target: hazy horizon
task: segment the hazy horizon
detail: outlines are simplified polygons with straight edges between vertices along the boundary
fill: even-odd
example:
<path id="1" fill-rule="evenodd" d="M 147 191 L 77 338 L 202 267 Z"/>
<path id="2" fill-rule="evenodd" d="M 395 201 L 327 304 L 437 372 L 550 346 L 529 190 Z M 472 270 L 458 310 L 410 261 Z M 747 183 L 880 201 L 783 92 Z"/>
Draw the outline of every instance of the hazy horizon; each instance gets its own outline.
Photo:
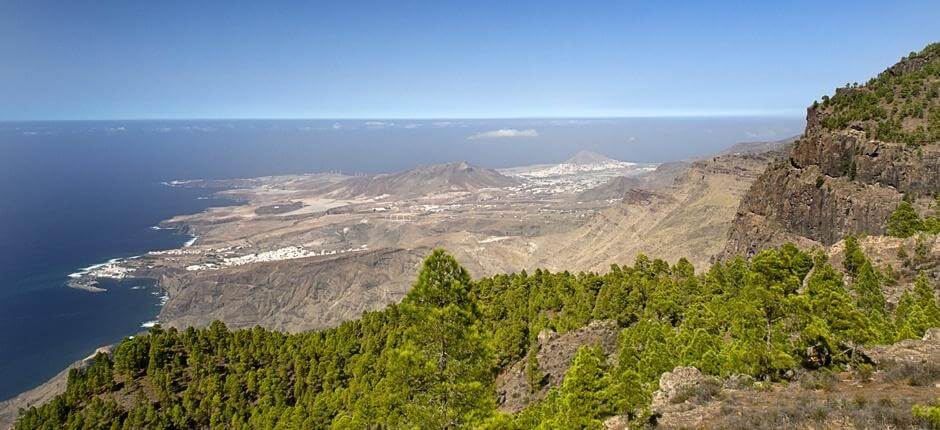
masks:
<path id="1" fill-rule="evenodd" d="M 551 118 L 527 119 L 273 119 L 6 121 L 0 123 L 0 142 L 10 155 L 5 161 L 12 166 L 19 154 L 35 156 L 50 144 L 67 148 L 85 147 L 133 153 L 142 165 L 151 162 L 168 169 L 164 179 L 179 179 L 189 177 L 240 177 L 333 170 L 379 173 L 408 169 L 417 165 L 465 160 L 483 166 L 497 168 L 562 161 L 579 150 L 589 150 L 625 161 L 660 162 L 708 156 L 736 143 L 780 140 L 801 134 L 805 123 L 804 118 L 792 116 L 748 116 L 738 117 Z M 169 158 L 179 165 L 164 163 Z M 12 175 L 16 168 L 5 169 Z"/>

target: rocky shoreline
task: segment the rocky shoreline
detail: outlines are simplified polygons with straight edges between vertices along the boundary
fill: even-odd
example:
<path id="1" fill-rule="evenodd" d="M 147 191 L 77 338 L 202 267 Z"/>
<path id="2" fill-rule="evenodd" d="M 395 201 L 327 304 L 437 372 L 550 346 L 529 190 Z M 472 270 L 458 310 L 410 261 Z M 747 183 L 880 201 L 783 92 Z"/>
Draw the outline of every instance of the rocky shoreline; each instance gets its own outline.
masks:
<path id="1" fill-rule="evenodd" d="M 75 279 L 71 279 L 66 282 L 66 284 L 69 288 L 73 288 L 94 293 L 106 292 L 108 289 L 98 287 L 99 283 L 96 279 L 85 277 Z"/>

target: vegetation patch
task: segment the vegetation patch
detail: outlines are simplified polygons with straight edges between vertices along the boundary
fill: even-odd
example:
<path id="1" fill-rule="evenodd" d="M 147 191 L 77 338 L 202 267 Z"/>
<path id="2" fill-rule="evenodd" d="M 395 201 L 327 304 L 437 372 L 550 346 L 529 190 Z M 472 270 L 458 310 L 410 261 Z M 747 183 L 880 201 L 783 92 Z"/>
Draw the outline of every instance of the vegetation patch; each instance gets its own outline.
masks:
<path id="1" fill-rule="evenodd" d="M 438 250 L 426 259 L 414 287 L 401 303 L 325 331 L 288 334 L 257 328 L 231 331 L 218 321 L 203 329 L 153 328 L 149 334 L 123 340 L 111 356 L 99 355 L 88 369 L 71 371 L 66 392 L 44 405 L 23 411 L 17 429 L 58 428 L 172 429 L 180 428 L 271 429 L 316 428 L 601 428 L 604 419 L 616 415 L 647 423 L 651 398 L 662 374 L 679 366 L 695 367 L 711 377 L 784 381 L 802 369 L 836 369 L 859 364 L 861 346 L 923 336 L 925 329 L 940 325 L 940 307 L 925 276 L 919 276 L 916 288 L 904 294 L 895 310 L 887 310 L 880 286 L 882 277 L 867 259 L 859 260 L 858 276 L 849 285 L 821 254 L 814 256 L 789 245 L 715 265 L 700 274 L 684 259 L 673 265 L 640 255 L 632 266 L 614 266 L 605 274 L 536 271 L 493 276 L 474 281 L 448 254 Z M 587 326 L 593 320 L 618 321 L 622 328 L 614 361 L 599 347 L 581 346 L 560 385 L 553 387 L 543 399 L 515 414 L 498 413 L 494 377 L 510 364 L 534 355 L 538 333 L 546 328 L 561 333 Z M 784 405 L 760 417 L 771 424 L 824 421 L 845 413 L 853 401 L 843 404 Z M 864 412 L 857 422 L 913 422 L 910 404 L 900 411 Z M 682 394 L 689 400 L 704 403 L 720 392 L 716 381 Z M 540 385 L 538 366 L 529 366 L 528 379 L 533 388 Z M 738 425 L 759 428 L 756 417 L 740 417 Z"/>
<path id="2" fill-rule="evenodd" d="M 863 128 L 868 138 L 919 146 L 926 143 L 940 141 L 940 44 L 936 43 L 928 46 L 919 53 L 912 53 L 897 66 L 882 73 L 865 84 L 851 83 L 840 89 L 832 97 L 824 96 L 821 103 L 813 104 L 825 112 L 822 122 L 823 126 L 832 130 L 838 130 L 853 126 Z M 900 70 L 908 65 L 912 70 Z"/>

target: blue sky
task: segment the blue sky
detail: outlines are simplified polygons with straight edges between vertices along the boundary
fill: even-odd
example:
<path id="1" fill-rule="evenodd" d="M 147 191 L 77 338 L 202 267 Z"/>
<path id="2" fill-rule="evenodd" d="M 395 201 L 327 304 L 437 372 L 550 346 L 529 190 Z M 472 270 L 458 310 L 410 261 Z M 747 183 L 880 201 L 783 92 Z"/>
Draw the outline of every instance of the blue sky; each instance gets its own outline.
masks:
<path id="1" fill-rule="evenodd" d="M 418 2 L 185 2 L 101 1 L 48 2 L 35 1 L 0 1 L 0 119 L 279 118 L 478 118 L 715 115 L 801 115 L 812 100 L 847 82 L 864 81 L 909 52 L 940 39 L 940 1 L 917 2 L 656 2 L 440 1 Z"/>

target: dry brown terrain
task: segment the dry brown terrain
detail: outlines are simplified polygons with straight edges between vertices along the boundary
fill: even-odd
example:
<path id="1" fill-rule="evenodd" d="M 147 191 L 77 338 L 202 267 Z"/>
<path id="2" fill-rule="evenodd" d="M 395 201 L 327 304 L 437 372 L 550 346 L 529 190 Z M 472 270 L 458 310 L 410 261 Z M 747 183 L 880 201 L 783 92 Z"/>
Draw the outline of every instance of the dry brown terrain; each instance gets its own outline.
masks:
<path id="1" fill-rule="evenodd" d="M 422 167 L 398 174 L 348 178 L 336 175 L 314 175 L 274 177 L 237 181 L 235 189 L 222 192 L 245 203 L 172 219 L 162 225 L 182 229 L 199 237 L 193 246 L 174 251 L 155 253 L 121 263 L 139 276 L 156 277 L 169 296 L 159 321 L 171 326 L 202 326 L 217 318 L 236 328 L 258 324 L 275 329 L 294 331 L 324 328 L 397 301 L 408 291 L 421 255 L 436 247 L 446 248 L 476 277 L 538 268 L 578 271 L 605 271 L 612 263 L 629 264 L 640 252 L 673 262 L 684 256 L 701 268 L 720 252 L 740 199 L 777 152 L 728 154 L 679 166 L 672 164 L 659 168 L 582 155 L 570 163 L 495 171 L 462 163 Z M 609 198 L 612 187 L 634 182 L 639 186 L 619 190 L 619 198 Z M 608 189 L 589 200 L 589 189 Z M 186 186 L 227 185 L 188 182 Z"/>

